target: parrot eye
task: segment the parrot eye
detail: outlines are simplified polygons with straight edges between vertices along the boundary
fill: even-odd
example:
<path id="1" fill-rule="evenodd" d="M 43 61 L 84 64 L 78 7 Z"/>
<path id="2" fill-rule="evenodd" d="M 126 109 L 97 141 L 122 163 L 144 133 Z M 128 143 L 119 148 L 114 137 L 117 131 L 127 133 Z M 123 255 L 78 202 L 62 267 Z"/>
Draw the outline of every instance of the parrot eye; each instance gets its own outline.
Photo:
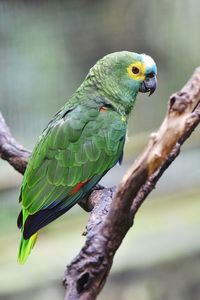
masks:
<path id="1" fill-rule="evenodd" d="M 138 67 L 134 66 L 132 68 L 132 73 L 134 74 L 138 74 L 140 71 Z"/>

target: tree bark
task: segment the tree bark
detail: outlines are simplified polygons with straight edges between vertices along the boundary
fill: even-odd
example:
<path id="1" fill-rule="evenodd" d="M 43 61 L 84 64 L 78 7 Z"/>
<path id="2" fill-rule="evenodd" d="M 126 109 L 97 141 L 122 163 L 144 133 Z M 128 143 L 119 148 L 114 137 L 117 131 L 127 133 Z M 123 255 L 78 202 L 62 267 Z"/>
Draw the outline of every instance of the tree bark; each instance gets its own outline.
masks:
<path id="1" fill-rule="evenodd" d="M 133 225 L 133 221 L 136 213 L 157 182 L 164 172 L 179 154 L 181 146 L 200 122 L 200 68 L 198 68 L 185 86 L 177 93 L 170 97 L 166 116 L 158 131 L 151 134 L 147 147 L 125 175 L 117 188 L 105 188 L 98 186 L 92 191 L 90 195 L 79 203 L 84 209 L 91 212 L 85 232 L 86 238 L 85 244 L 78 254 L 66 269 L 65 275 L 63 283 L 66 288 L 65 300 L 73 300 L 77 299 L 86 300 L 95 299 L 104 285 L 112 265 L 114 256 L 129 229 Z M 0 114 L 0 156 L 7 161 L 17 170 L 23 174 L 30 155 L 30 151 L 26 150 L 14 140 L 2 116 Z"/>

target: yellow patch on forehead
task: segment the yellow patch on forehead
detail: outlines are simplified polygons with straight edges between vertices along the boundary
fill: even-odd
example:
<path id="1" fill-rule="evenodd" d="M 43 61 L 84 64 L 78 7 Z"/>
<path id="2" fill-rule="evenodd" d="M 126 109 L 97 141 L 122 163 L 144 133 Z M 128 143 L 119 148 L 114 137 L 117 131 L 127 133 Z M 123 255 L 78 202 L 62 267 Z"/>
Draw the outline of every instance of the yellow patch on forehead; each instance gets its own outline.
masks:
<path id="1" fill-rule="evenodd" d="M 128 66 L 127 70 L 129 77 L 133 78 L 135 80 L 139 80 L 143 81 L 145 78 L 145 71 L 146 69 L 144 63 L 140 61 L 136 61 L 138 62 L 135 62 Z M 137 67 L 138 71 L 136 74 L 135 71 Z"/>

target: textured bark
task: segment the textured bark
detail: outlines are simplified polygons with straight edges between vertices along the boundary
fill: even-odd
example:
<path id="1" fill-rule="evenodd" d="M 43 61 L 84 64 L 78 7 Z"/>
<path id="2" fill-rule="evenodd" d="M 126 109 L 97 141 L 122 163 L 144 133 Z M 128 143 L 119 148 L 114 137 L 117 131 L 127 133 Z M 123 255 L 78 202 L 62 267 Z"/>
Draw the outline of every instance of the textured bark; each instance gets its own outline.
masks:
<path id="1" fill-rule="evenodd" d="M 86 299 L 96 299 L 104 284 L 111 268 L 114 256 L 122 241 L 129 229 L 133 223 L 134 216 L 145 199 L 152 190 L 160 177 L 178 155 L 180 151 L 181 144 L 188 138 L 200 121 L 200 68 L 198 68 L 193 75 L 189 82 L 185 85 L 181 91 L 173 95 L 170 99 L 166 116 L 159 130 L 155 133 L 151 135 L 147 147 L 130 169 L 124 176 L 121 183 L 118 186 L 116 192 L 111 189 L 96 191 L 91 194 L 90 198 L 96 197 L 95 206 L 91 213 L 87 228 L 86 242 L 80 252 L 67 268 L 65 274 L 64 283 L 66 287 L 66 293 L 65 300 Z"/>
<path id="2" fill-rule="evenodd" d="M 104 285 L 113 262 L 113 258 L 123 239 L 130 228 L 133 224 L 134 216 L 145 199 L 155 186 L 156 183 L 164 172 L 178 155 L 180 151 L 181 146 L 200 122 L 200 68 L 198 68 L 188 82 L 181 91 L 171 96 L 166 116 L 158 131 L 151 135 L 147 146 L 141 155 L 135 162 L 128 172 L 124 176 L 117 188 L 104 188 L 101 186 L 97 186 L 88 197 L 82 200 L 80 204 L 86 211 L 91 211 L 89 220 L 85 231 L 86 239 L 85 244 L 78 254 L 66 269 L 64 283 L 66 290 L 65 300 L 71 299 L 95 299 Z M 0 156 L 7 161 L 17 170 L 23 174 L 30 154 L 30 152 L 26 150 L 13 139 L 7 126 L 2 116 L 0 114 Z"/>
<path id="3" fill-rule="evenodd" d="M 0 114 L 0 157 L 3 159 L 8 161 L 16 170 L 22 174 L 24 174 L 28 160 L 30 156 L 31 152 L 28 150 L 23 148 L 23 146 L 18 143 L 12 136 L 8 127 L 1 113 Z"/>

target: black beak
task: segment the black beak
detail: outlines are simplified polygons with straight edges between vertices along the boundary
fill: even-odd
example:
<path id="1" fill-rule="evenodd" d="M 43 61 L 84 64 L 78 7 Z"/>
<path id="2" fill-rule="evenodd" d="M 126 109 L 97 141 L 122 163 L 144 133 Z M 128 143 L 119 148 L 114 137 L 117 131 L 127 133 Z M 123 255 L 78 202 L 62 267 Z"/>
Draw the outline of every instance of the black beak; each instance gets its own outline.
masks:
<path id="1" fill-rule="evenodd" d="M 157 85 L 157 80 L 156 76 L 150 77 L 147 76 L 145 80 L 142 83 L 139 89 L 140 92 L 145 93 L 149 92 L 149 96 L 153 94 L 156 89 Z"/>

